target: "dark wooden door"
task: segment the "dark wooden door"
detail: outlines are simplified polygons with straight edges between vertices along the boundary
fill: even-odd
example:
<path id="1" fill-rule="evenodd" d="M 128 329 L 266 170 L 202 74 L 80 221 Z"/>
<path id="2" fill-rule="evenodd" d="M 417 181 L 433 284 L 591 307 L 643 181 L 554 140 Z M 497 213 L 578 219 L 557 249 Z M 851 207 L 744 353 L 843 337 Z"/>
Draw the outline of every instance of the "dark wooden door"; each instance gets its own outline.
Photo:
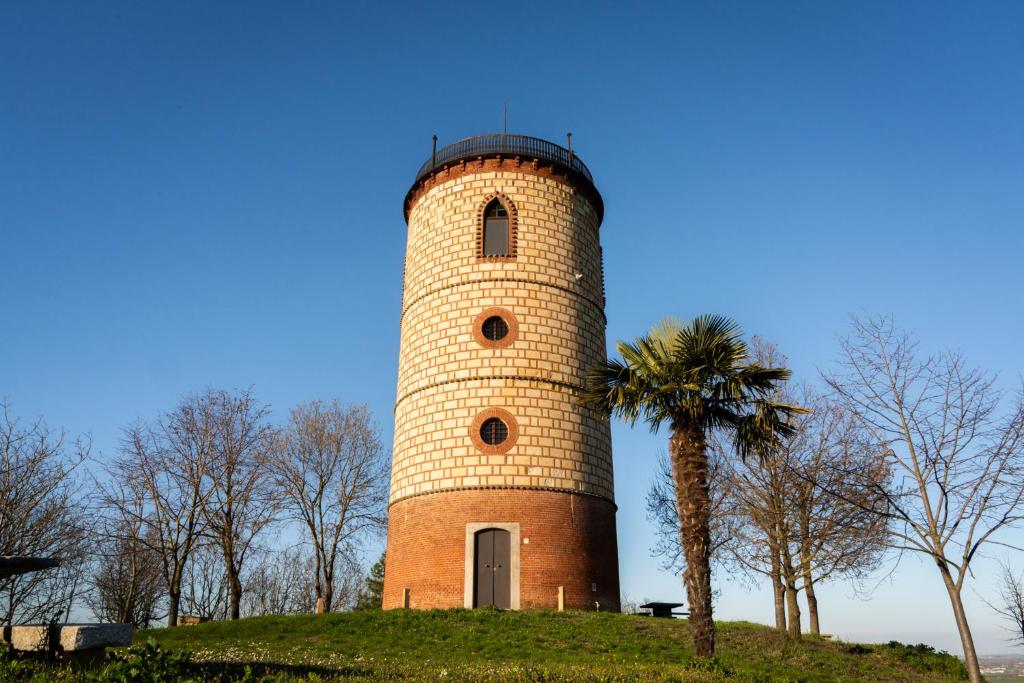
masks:
<path id="1" fill-rule="evenodd" d="M 487 529 L 476 533 L 475 546 L 476 562 L 474 600 L 474 607 L 493 606 L 503 609 L 509 609 L 511 604 L 510 535 L 508 531 L 500 529 Z"/>

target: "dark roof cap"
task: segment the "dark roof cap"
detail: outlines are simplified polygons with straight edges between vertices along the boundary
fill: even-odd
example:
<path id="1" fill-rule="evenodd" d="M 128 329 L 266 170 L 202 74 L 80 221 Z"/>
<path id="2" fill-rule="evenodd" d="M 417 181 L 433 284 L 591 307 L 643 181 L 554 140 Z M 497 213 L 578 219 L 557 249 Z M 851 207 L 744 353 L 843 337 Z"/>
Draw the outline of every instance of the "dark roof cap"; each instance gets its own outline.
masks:
<path id="1" fill-rule="evenodd" d="M 603 215 L 603 201 L 595 185 L 590 170 L 576 154 L 559 145 L 536 137 L 514 134 L 488 134 L 469 137 L 439 148 L 420 168 L 406 197 L 406 212 L 409 207 L 409 202 L 420 183 L 437 169 L 457 163 L 479 158 L 508 157 L 520 157 L 524 159 L 536 159 L 558 167 L 583 185 L 596 200 L 599 223 Z"/>

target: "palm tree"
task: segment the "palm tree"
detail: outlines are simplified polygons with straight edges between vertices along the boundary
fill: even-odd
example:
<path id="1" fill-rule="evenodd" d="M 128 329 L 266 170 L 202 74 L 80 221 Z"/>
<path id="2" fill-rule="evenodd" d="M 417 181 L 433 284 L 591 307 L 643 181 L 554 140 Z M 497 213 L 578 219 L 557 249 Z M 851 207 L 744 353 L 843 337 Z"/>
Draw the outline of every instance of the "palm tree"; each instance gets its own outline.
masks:
<path id="1" fill-rule="evenodd" d="M 667 319 L 632 343 L 619 342 L 616 347 L 623 360 L 612 359 L 589 369 L 583 402 L 610 416 L 619 416 L 631 425 L 643 418 L 655 433 L 664 422 L 671 428 L 669 451 L 676 491 L 682 545 L 686 562 L 684 577 L 690 609 L 689 619 L 696 656 L 714 656 L 715 630 L 712 616 L 709 517 L 708 439 L 712 432 L 730 436 L 739 457 L 766 455 L 794 430 L 788 418 L 804 409 L 771 401 L 776 384 L 789 378 L 789 369 L 762 367 L 753 362 L 736 322 L 722 316 L 704 315 L 688 323 Z"/>

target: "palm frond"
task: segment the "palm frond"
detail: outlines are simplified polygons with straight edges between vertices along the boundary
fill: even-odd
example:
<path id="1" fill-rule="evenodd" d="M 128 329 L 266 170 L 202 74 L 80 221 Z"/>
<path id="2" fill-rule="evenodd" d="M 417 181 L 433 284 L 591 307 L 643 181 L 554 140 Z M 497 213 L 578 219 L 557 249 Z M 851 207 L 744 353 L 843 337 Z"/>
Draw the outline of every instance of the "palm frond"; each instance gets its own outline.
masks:
<path id="1" fill-rule="evenodd" d="M 667 349 L 672 349 L 677 342 L 679 332 L 685 328 L 685 322 L 678 318 L 674 317 L 666 317 L 652 327 L 647 336 L 653 340 L 660 342 Z"/>
<path id="2" fill-rule="evenodd" d="M 792 374 L 791 369 L 780 367 L 771 368 L 754 364 L 750 364 L 740 369 L 737 374 L 748 387 L 754 388 L 766 394 L 776 388 L 776 384 L 789 380 Z"/>
<path id="3" fill-rule="evenodd" d="M 693 375 L 706 377 L 730 372 L 734 367 L 745 361 L 748 353 L 746 343 L 742 340 L 738 326 L 734 321 L 719 315 L 705 315 L 697 318 L 679 331 L 674 349 L 674 360 L 676 364 L 687 369 Z"/>
<path id="4" fill-rule="evenodd" d="M 744 458 L 754 454 L 761 460 L 778 449 L 784 440 L 794 435 L 798 429 L 791 419 L 795 414 L 808 413 L 807 409 L 762 399 L 751 403 L 753 410 L 742 417 L 736 427 L 734 442 L 737 454 Z"/>
<path id="5" fill-rule="evenodd" d="M 788 369 L 764 367 L 750 362 L 750 351 L 736 323 L 722 315 L 703 315 L 687 323 L 671 318 L 663 319 L 646 334 L 630 342 L 620 341 L 616 347 L 621 357 L 591 369 L 587 377 L 587 388 L 583 401 L 607 415 L 620 416 L 632 425 L 642 418 L 655 431 L 664 422 L 707 430 L 722 429 L 737 433 L 737 449 L 746 454 L 784 435 L 787 420 L 797 409 L 769 402 L 777 384 L 791 376 Z M 769 435 L 768 439 L 757 437 L 762 432 Z"/>

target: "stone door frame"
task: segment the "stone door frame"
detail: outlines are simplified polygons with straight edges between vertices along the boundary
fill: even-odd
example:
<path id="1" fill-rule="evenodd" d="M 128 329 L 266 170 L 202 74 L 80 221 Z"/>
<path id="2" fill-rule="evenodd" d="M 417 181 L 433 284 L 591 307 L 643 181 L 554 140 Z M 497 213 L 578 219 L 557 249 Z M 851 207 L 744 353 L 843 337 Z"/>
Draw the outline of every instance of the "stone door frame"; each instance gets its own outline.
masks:
<path id="1" fill-rule="evenodd" d="M 488 529 L 500 529 L 508 532 L 510 537 L 510 610 L 520 610 L 520 524 L 515 522 L 478 522 L 466 524 L 465 547 L 464 607 L 468 609 L 474 609 L 474 578 L 476 561 L 475 552 L 475 537 L 478 532 Z"/>

